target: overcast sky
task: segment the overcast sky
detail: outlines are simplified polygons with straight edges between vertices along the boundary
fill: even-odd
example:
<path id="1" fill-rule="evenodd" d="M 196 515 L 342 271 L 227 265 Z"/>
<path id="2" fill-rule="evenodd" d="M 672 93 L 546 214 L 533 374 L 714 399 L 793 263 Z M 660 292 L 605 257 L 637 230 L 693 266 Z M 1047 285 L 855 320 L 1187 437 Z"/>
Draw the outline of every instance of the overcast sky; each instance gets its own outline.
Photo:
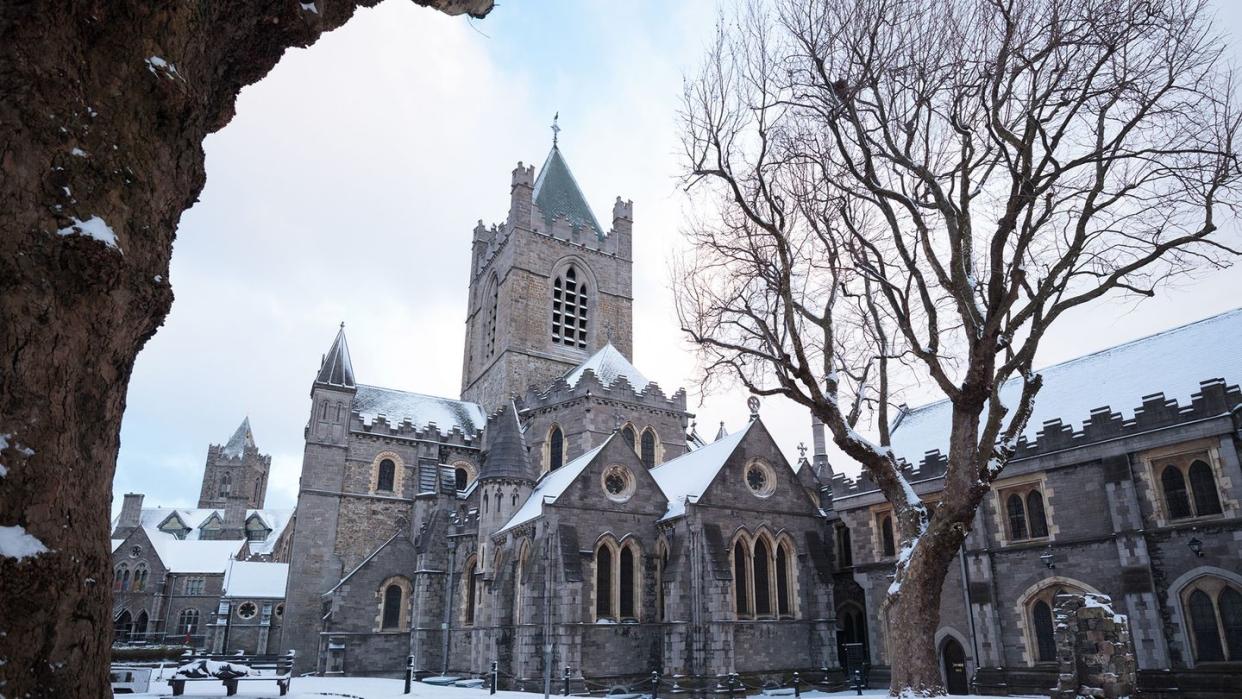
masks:
<path id="1" fill-rule="evenodd" d="M 748 416 L 743 391 L 720 391 L 702 398 L 694 388 L 698 369 L 676 325 L 669 282 L 669 257 L 679 248 L 684 206 L 677 184 L 677 109 L 683 76 L 694 71 L 713 28 L 716 0 L 627 2 L 506 2 L 483 21 L 449 18 L 401 0 L 388 0 L 306 49 L 290 51 L 266 79 L 242 91 L 232 123 L 205 141 L 207 182 L 198 204 L 183 216 L 170 270 L 176 301 L 165 325 L 139 356 L 131 382 L 114 492 L 146 492 L 148 505 L 195 505 L 208 443 L 223 443 L 248 414 L 258 446 L 273 459 L 268 506 L 291 507 L 296 499 L 311 381 L 341 321 L 345 321 L 355 370 L 360 382 L 452 397 L 459 394 L 471 231 L 476 221 L 501 222 L 506 217 L 510 172 L 518 161 L 540 165 L 550 146 L 552 114 L 560 111 L 561 148 L 598 218 L 606 221 L 615 195 L 634 200 L 634 361 L 669 393 L 686 386 L 702 434 L 713 435 L 720 419 L 735 430 Z M 1242 270 L 1204 274 L 1145 303 L 1108 302 L 1068 317 L 1044 343 L 1039 364 L 1046 365 L 1236 307 L 1242 297 Z M 769 398 L 760 411 L 792 463 L 799 441 L 811 442 L 804 410 Z M 1222 4 L 1222 26 L 1236 26 L 1242 10 Z M 1152 367 L 1152 392 L 1160 390 L 1159 367 Z M 853 464 L 837 463 L 838 470 L 857 472 Z"/>

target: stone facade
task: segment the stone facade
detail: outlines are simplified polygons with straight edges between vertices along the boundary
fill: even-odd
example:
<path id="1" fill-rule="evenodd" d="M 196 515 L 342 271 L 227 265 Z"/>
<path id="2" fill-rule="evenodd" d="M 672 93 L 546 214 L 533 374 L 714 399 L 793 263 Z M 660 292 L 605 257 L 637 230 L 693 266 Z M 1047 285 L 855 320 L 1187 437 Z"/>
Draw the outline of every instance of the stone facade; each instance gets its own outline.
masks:
<path id="1" fill-rule="evenodd" d="M 639 681 L 656 669 L 708 688 L 718 673 L 744 672 L 756 681 L 836 665 L 829 526 L 816 501 L 821 486 L 809 465 L 789 466 L 757 416 L 741 432 L 707 444 L 694 433 L 684 391 L 668 394 L 630 364 L 632 341 L 632 205 L 617 199 L 610 231 L 601 232 L 555 145 L 540 173 L 520 164 L 513 174 L 509 216 L 503 224 L 474 230 L 461 401 L 357 384 L 342 330 L 313 383 L 295 530 L 283 644 L 327 674 L 400 675 L 411 655 L 420 674 L 483 674 L 496 661 L 508 687 L 537 689 L 546 669 L 557 678 L 570 667 L 575 690 Z"/>
<path id="2" fill-rule="evenodd" d="M 264 506 L 270 468 L 271 456 L 260 453 L 255 443 L 247 417 L 225 445 L 210 445 L 203 475 L 198 508 L 224 507 L 229 497 L 239 495 L 245 498 L 244 503 L 247 508 L 260 509 Z"/>
<path id="3" fill-rule="evenodd" d="M 1053 606 L 1057 591 L 1110 595 L 1118 612 L 1127 616 L 1138 669 L 1138 689 L 1146 696 L 1226 697 L 1242 683 L 1242 643 L 1227 622 L 1196 630 L 1191 618 L 1190 596 L 1201 590 L 1214 625 L 1242 591 L 1242 470 L 1239 465 L 1242 392 L 1230 383 L 1237 337 L 1242 336 L 1242 310 L 1168 333 L 1200 333 L 1209 326 L 1215 348 L 1200 346 L 1195 366 L 1204 379 L 1190 400 L 1180 404 L 1159 394 L 1134 396 L 1129 419 L 1106 407 L 1066 419 L 1085 419 L 1077 431 L 1058 419 L 1045 422 L 1034 440 L 1024 441 L 982 504 L 961 555 L 951 567 L 943 589 L 938 649 L 952 643 L 964 652 L 967 671 L 979 693 L 1046 693 L 1056 685 L 1057 668 L 1047 628 L 1036 628 L 1036 606 Z M 836 617 L 862 609 L 860 634 L 874 663 L 873 681 L 883 683 L 889 663 L 883 620 L 876 615 L 892 575 L 893 557 L 884 547 L 882 528 L 888 505 L 868 478 L 831 480 L 831 517 L 837 527 Z M 931 452 L 905 473 L 921 497 L 933 500 L 941 486 L 945 463 L 940 452 Z M 1074 391 L 1112 375 L 1146 375 L 1150 364 L 1125 365 L 1127 352 L 1107 350 L 1110 364 L 1075 382 Z M 1032 500 L 1039 499 L 1043 524 L 1032 519 Z M 1182 475 L 1165 483 L 1162 476 L 1170 467 Z M 1139 343 L 1169 342 L 1168 334 Z M 1013 495 L 1022 499 L 1022 507 L 1009 508 Z M 1159 389 L 1160 375 L 1153 373 L 1151 390 Z"/>

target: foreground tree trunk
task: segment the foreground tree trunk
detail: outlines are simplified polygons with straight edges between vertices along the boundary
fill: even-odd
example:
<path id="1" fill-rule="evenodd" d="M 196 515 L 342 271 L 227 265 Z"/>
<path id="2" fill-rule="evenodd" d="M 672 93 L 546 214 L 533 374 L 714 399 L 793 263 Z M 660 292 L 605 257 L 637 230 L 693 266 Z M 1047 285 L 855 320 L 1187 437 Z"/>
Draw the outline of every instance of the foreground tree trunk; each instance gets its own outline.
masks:
<path id="1" fill-rule="evenodd" d="M 306 46 L 374 1 L 306 0 L 161 3 L 10 0 L 0 4 L 0 290 L 0 581 L 0 694 L 7 696 L 99 697 L 109 695 L 107 671 L 111 634 L 109 506 L 127 385 L 137 352 L 161 325 L 173 299 L 167 270 L 180 213 L 194 203 L 204 183 L 203 137 L 228 123 L 239 89 L 264 77 L 288 47 Z M 486 15 L 493 0 L 414 0 L 452 14 Z"/>

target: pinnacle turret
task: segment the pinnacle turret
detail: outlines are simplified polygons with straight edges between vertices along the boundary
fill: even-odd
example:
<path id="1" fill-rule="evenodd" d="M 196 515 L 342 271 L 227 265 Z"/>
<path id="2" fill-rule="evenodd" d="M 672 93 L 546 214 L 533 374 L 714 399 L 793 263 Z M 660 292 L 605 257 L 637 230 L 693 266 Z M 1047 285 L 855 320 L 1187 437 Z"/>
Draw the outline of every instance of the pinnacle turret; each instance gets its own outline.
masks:
<path id="1" fill-rule="evenodd" d="M 535 471 L 530 461 L 521 426 L 514 403 L 509 401 L 501 411 L 489 420 L 485 433 L 486 439 L 482 465 L 478 478 L 481 482 L 488 479 L 535 480 Z"/>
<path id="2" fill-rule="evenodd" d="M 324 357 L 315 383 L 348 388 L 356 388 L 356 384 L 348 347 L 344 331 L 344 323 L 341 323 L 340 329 L 328 352 Z"/>

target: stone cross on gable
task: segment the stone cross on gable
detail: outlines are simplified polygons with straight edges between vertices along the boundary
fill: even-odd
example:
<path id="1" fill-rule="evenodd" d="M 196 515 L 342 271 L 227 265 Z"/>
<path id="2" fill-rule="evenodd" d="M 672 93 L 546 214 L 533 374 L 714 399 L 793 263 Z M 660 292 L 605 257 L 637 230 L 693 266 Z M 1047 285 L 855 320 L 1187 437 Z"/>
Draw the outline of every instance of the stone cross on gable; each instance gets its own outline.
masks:
<path id="1" fill-rule="evenodd" d="M 800 456 L 804 461 L 807 448 L 804 443 L 804 442 L 800 442 L 797 446 L 797 448 L 800 453 Z"/>

